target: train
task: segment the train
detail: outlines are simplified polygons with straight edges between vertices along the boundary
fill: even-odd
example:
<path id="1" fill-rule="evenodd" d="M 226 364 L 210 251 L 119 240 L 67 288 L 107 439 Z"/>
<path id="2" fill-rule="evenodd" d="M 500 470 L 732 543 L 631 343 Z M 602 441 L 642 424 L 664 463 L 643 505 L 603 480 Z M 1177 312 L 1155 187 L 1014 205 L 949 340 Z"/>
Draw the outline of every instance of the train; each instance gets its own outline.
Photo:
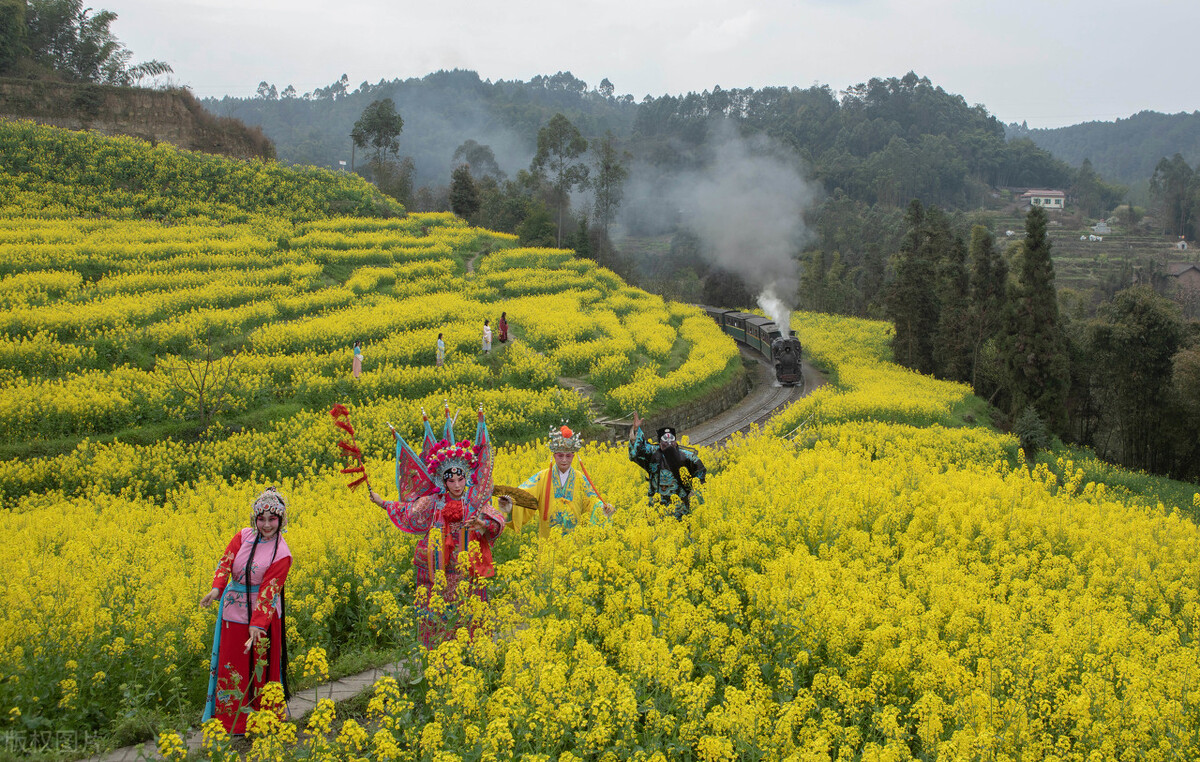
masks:
<path id="1" fill-rule="evenodd" d="M 801 364 L 802 346 L 794 331 L 788 329 L 786 336 L 776 324 L 768 318 L 748 313 L 716 307 L 702 306 L 704 310 L 717 324 L 726 333 L 742 344 L 759 353 L 774 365 L 776 378 L 783 385 L 803 384 L 803 376 Z"/>

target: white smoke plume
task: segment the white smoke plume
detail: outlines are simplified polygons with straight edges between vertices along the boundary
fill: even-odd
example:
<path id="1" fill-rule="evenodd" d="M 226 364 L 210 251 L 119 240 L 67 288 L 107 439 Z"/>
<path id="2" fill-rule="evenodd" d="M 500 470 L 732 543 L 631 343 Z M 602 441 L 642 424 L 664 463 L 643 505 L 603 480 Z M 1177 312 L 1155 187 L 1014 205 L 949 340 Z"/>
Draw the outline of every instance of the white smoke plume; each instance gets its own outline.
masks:
<path id="1" fill-rule="evenodd" d="M 768 286 L 757 296 L 757 302 L 766 316 L 772 319 L 780 329 L 784 337 L 790 334 L 790 324 L 791 308 L 775 295 L 774 286 Z"/>
<path id="2" fill-rule="evenodd" d="M 731 123 L 714 127 L 707 146 L 708 156 L 702 169 L 682 176 L 673 185 L 672 197 L 679 207 L 682 226 L 694 232 L 701 241 L 703 255 L 712 263 L 736 274 L 759 293 L 759 305 L 782 327 L 786 327 L 796 300 L 799 265 L 796 257 L 810 234 L 803 221 L 804 212 L 817 198 L 817 188 L 805 180 L 798 157 L 764 136 L 742 137 Z"/>

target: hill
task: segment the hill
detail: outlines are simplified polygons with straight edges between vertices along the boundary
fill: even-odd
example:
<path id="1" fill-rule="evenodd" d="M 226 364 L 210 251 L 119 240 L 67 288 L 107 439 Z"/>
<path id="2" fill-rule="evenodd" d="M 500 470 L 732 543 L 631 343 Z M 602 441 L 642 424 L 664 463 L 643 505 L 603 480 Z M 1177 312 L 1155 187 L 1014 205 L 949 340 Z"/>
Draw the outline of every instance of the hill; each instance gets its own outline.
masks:
<path id="1" fill-rule="evenodd" d="M 500 168 L 510 175 L 527 168 L 536 148 L 537 131 L 560 111 L 590 140 L 611 130 L 634 164 L 645 164 L 660 174 L 694 166 L 704 158 L 704 146 L 724 134 L 721 123 L 731 121 L 746 135 L 768 135 L 796 159 L 805 162 L 830 195 L 839 191 L 869 203 L 904 205 L 913 197 L 955 208 L 978 206 L 992 185 L 1061 186 L 1069 185 L 1071 169 L 1030 143 L 1005 141 L 1003 125 L 988 113 L 911 72 L 900 78 L 877 78 L 838 94 L 827 86 L 726 89 L 642 99 L 616 95 L 610 85 L 592 88 L 568 72 L 524 81 L 484 81 L 472 70 L 433 73 L 423 78 L 363 83 L 353 90 L 344 79 L 310 93 L 281 96 L 275 86 L 260 88 L 263 98 L 205 100 L 210 110 L 260 126 L 275 141 L 281 160 L 329 166 L 350 158 L 349 130 L 371 101 L 390 97 L 406 121 L 399 152 L 414 159 L 417 184 L 447 186 L 455 149 L 469 139 L 492 148 Z"/>
<path id="2" fill-rule="evenodd" d="M 0 78 L 0 119 L 33 121 L 46 125 L 76 130 L 92 130 L 107 136 L 125 135 L 155 143 L 169 143 L 183 149 L 241 158 L 274 158 L 275 147 L 259 128 L 252 128 L 235 119 L 214 116 L 186 89 L 158 90 L 87 83 L 68 83 L 9 78 Z"/>
<path id="3" fill-rule="evenodd" d="M 1027 137 L 1040 147 L 1073 166 L 1079 166 L 1087 158 L 1098 173 L 1109 180 L 1144 189 L 1160 160 L 1179 154 L 1192 166 L 1200 162 L 1200 112 L 1171 114 L 1144 111 L 1124 119 L 1118 119 L 1113 122 L 1091 122 L 1054 129 L 1022 129 L 1016 125 L 1009 125 L 1010 137 Z"/>

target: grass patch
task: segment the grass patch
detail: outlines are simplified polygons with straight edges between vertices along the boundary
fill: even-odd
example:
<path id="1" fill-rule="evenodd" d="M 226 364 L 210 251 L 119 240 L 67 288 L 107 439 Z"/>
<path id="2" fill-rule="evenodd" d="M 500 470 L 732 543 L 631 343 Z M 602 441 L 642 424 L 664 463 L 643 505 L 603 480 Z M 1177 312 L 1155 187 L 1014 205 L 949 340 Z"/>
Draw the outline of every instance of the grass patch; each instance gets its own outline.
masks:
<path id="1" fill-rule="evenodd" d="M 670 351 L 667 356 L 660 365 L 660 373 L 665 376 L 666 374 L 679 368 L 687 359 L 690 348 L 690 342 L 677 335 Z"/>
<path id="2" fill-rule="evenodd" d="M 72 451 L 84 440 L 99 444 L 109 444 L 117 442 L 140 446 L 148 446 L 166 439 L 188 442 L 199 441 L 201 432 L 197 421 L 171 421 L 126 428 L 111 434 L 103 435 L 76 436 L 18 442 L 0 443 L 0 458 L 6 459 L 40 457 L 52 457 Z M 259 430 L 300 413 L 305 407 L 299 403 L 290 402 L 267 405 L 235 416 L 219 418 L 226 435 L 238 433 L 248 430 Z"/>

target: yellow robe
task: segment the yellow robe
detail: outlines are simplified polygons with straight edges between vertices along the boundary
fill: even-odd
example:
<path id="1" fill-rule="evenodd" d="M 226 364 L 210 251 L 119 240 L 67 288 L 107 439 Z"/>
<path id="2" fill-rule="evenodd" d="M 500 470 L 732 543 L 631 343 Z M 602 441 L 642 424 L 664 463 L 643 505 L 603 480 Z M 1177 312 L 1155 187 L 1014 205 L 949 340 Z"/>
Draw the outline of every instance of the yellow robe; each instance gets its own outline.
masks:
<path id="1" fill-rule="evenodd" d="M 601 500 L 580 471 L 573 467 L 569 470 L 564 484 L 560 483 L 556 465 L 552 464 L 550 468 L 538 472 L 519 486 L 534 495 L 538 502 L 538 510 L 527 509 L 513 504 L 510 526 L 518 531 L 528 524 L 537 523 L 539 536 L 549 536 L 551 526 L 561 527 L 563 532 L 570 532 L 580 523 L 586 520 L 594 524 L 600 524 L 606 521 Z M 547 478 L 551 480 L 548 488 Z"/>

